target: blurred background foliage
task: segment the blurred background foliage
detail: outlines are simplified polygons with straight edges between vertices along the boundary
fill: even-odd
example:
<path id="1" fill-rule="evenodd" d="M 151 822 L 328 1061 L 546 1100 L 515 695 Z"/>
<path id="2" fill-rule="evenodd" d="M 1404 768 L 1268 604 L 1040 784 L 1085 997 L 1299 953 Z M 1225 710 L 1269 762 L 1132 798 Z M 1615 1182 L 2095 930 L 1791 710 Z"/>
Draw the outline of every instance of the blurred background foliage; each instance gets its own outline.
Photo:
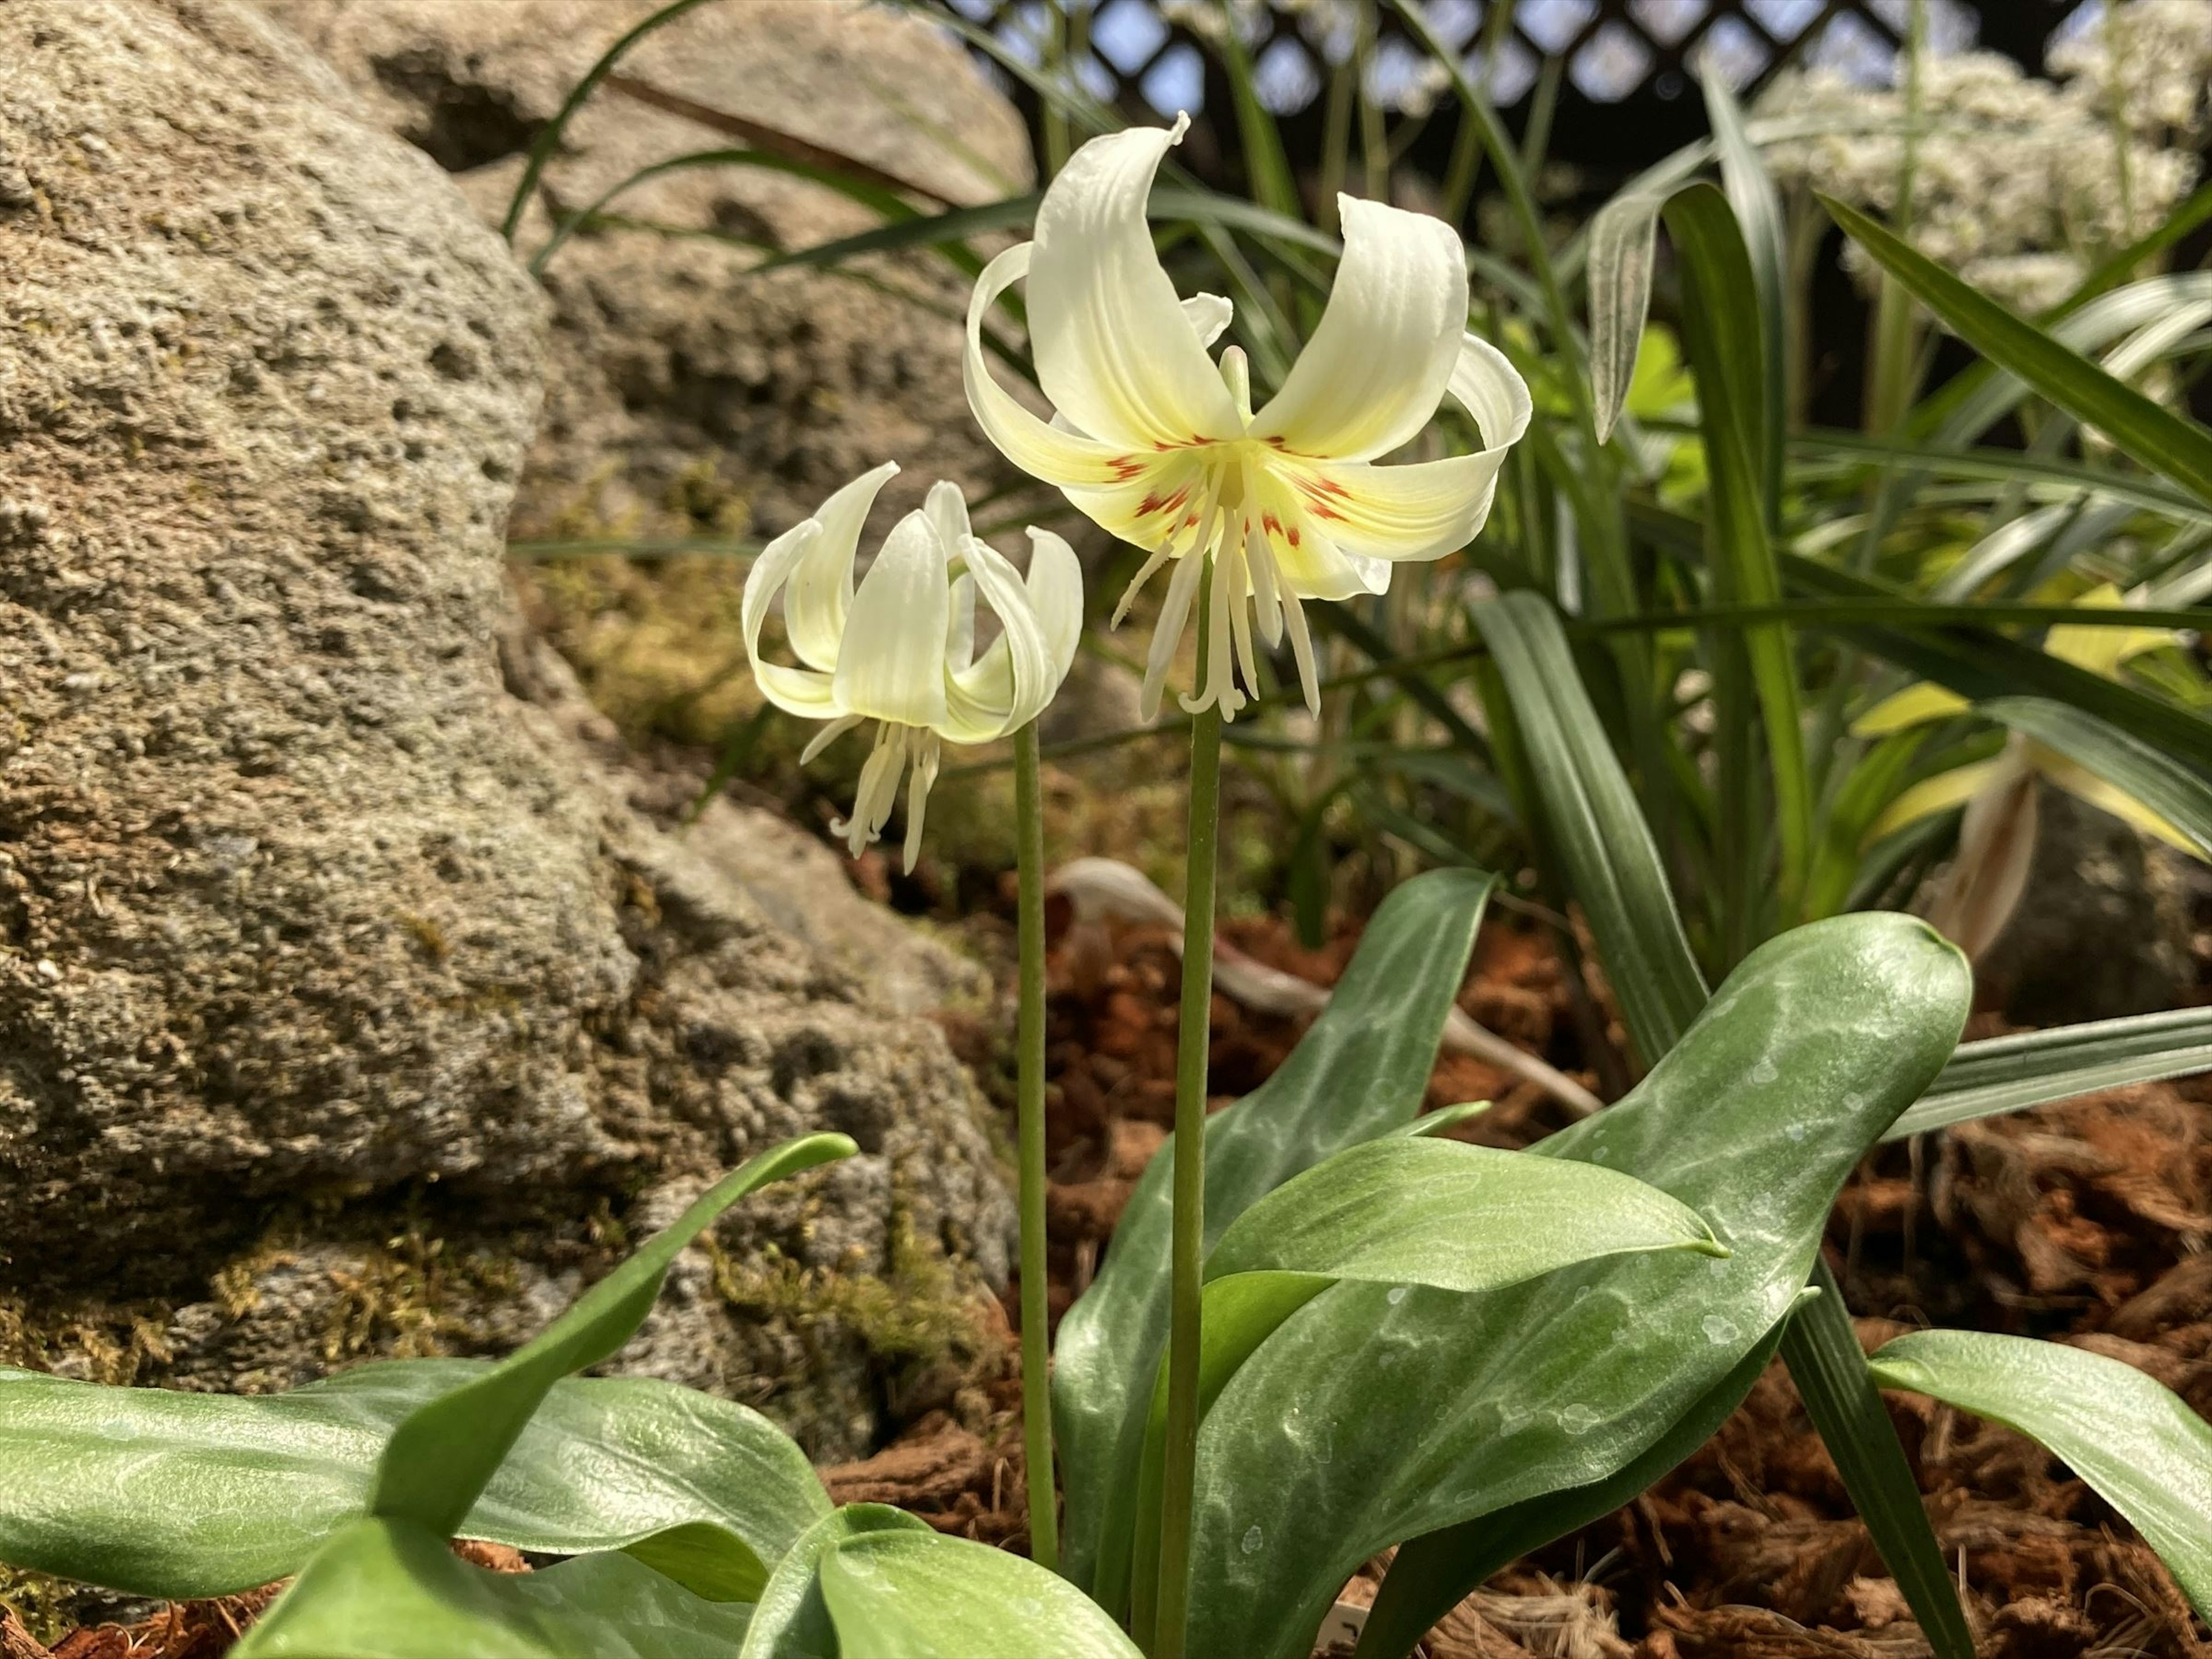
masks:
<path id="1" fill-rule="evenodd" d="M 1262 396 L 1321 314 L 1340 190 L 1440 214 L 1464 229 L 1474 276 L 1473 325 L 1510 354 L 1536 393 L 1538 421 L 1508 465 L 1490 526 L 1462 555 L 1401 571 L 1387 596 L 1325 608 L 1329 691 L 1319 721 L 1279 696 L 1231 727 L 1227 908 L 1289 909 L 1310 941 L 1420 866 L 1462 863 L 1507 871 L 1510 894 L 1580 961 L 1570 872 L 1540 807 L 1516 690 L 1499 677 L 1477 612 L 1500 592 L 1533 592 L 1558 616 L 1591 722 L 1625 767 L 1708 975 L 1782 927 L 1850 907 L 1978 905 L 1984 955 L 2031 886 L 2037 907 L 2065 900 L 2032 866 L 2047 764 L 2006 769 L 2007 802 L 1972 804 L 2000 757 L 2051 754 L 1980 705 L 2027 695 L 2087 712 L 2097 731 L 2212 772 L 2212 695 L 2192 612 L 2212 591 L 2212 501 L 1981 356 L 1837 227 L 1820 196 L 1867 210 L 1921 252 L 2187 422 L 2212 343 L 2212 193 L 2199 188 L 2212 70 L 2212 9 L 2197 0 L 900 0 L 960 40 L 1029 122 L 1041 179 L 1093 133 L 1189 110 L 1196 125 L 1163 174 L 1153 217 L 1178 289 L 1228 293 Z M 679 482 L 653 522 L 541 526 L 514 549 L 542 617 L 603 706 L 632 734 L 715 755 L 707 788 L 765 793 L 811 823 L 849 794 L 861 750 L 834 748 L 801 773 L 802 732 L 752 696 L 735 617 L 745 556 L 769 532 L 726 493 L 692 501 Z M 1096 629 L 1046 732 L 1054 857 L 1111 853 L 1174 886 L 1180 834 L 1177 722 L 1135 728 L 1129 638 L 1103 625 L 1137 563 L 1047 492 L 1007 477 L 976 503 L 987 534 L 1042 522 L 1083 538 Z M 644 228 L 723 241 L 754 270 L 875 281 L 884 270 L 964 279 L 1030 222 L 1034 190 L 960 204 L 742 115 L 688 106 L 732 137 L 678 164 L 780 168 L 865 209 L 870 228 L 803 246 L 705 225 Z M 1001 903 L 1007 867 L 1003 759 L 984 751 L 947 769 L 928 860 L 910 881 L 860 872 L 903 908 L 947 914 Z M 1676 219 L 1640 274 L 1638 248 L 1666 194 L 1701 176 L 1723 185 L 1741 240 L 1705 275 L 1686 271 Z M 616 188 L 587 203 L 545 198 L 554 235 L 526 251 L 555 271 L 568 240 L 631 229 Z M 2110 780 L 2100 802 L 2143 829 L 2135 878 L 2156 886 L 2167 845 L 2204 850 Z M 1030 374 L 1018 308 L 990 324 L 1003 377 Z M 1953 694 L 1925 720 L 1887 722 L 1877 712 L 1923 681 Z M 1750 474 L 1709 453 L 1716 420 L 1744 437 Z M 2122 649 L 2080 653 L 2118 610 L 2136 612 Z M 1445 421 L 1414 452 L 1474 441 Z M 957 377 L 940 389 L 947 422 L 964 419 Z M 2047 856 L 2063 815 L 2044 807 Z"/>

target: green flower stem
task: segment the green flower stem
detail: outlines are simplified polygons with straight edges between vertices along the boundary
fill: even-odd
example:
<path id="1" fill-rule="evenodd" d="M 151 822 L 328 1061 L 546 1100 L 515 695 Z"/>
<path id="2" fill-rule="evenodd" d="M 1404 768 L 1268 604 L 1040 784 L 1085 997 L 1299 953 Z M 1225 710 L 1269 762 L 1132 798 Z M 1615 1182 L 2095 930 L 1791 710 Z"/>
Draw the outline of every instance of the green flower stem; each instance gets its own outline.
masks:
<path id="1" fill-rule="evenodd" d="M 1217 704 L 1193 717 L 1182 983 L 1174 1136 L 1173 1220 L 1170 1258 L 1171 1316 L 1154 1659 L 1182 1659 L 1184 1647 L 1197 1436 L 1204 1227 L 1206 1117 L 1212 995 L 1222 719 Z M 1208 580 L 1200 581 L 1198 661 L 1208 661 Z"/>
<path id="2" fill-rule="evenodd" d="M 1046 1024 L 1045 862 L 1039 740 L 1033 721 L 1014 734 L 1018 882 L 1019 1007 L 1017 1030 L 1020 1307 L 1024 1443 L 1032 1559 L 1048 1570 L 1057 1570 L 1057 1503 L 1051 1425 L 1046 1216 L 1045 1027 Z"/>

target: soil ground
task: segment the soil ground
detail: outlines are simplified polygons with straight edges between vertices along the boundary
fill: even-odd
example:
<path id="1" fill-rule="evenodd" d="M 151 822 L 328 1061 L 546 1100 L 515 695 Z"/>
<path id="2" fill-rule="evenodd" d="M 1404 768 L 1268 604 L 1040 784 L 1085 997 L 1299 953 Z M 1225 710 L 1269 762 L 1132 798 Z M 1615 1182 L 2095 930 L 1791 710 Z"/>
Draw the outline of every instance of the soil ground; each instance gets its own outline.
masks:
<path id="1" fill-rule="evenodd" d="M 1869 1347 L 1915 1324 L 1970 1327 L 2070 1342 L 2134 1363 L 2212 1413 L 2212 1079 L 2130 1087 L 1885 1149 L 1861 1167 L 1838 1204 L 1826 1245 Z M 1517 1564 L 1456 1610 L 1428 1639 L 1429 1659 L 1910 1659 L 1928 1652 L 1778 1363 L 1712 1442 L 1634 1504 Z M 2165 1570 L 2112 1510 L 2039 1448 L 2019 1436 L 1914 1397 L 1889 1401 L 1946 1550 L 1954 1558 L 1988 1659 L 2212 1659 L 2212 1645 Z M 1161 929 L 1062 929 L 1052 960 L 1049 1230 L 1055 1319 L 1092 1278 L 1130 1188 L 1171 1120 L 1178 960 Z M 932 1413 L 872 1459 L 823 1472 L 835 1498 L 900 1503 L 948 1532 L 1020 1548 L 1026 1524 L 1016 1384 L 1009 1359 L 982 1420 Z M 1509 918 L 1486 927 L 1461 1004 L 1472 1017 L 1595 1086 L 1559 960 L 1539 934 Z M 51 1650 L 52 1659 L 219 1659 L 266 1594 L 173 1608 L 149 1624 L 76 1632 Z M 1491 1145 L 1525 1146 L 1565 1120 L 1536 1090 L 1466 1057 L 1446 1055 L 1431 1082 L 1429 1106 L 1493 1097 L 1498 1106 L 1458 1132 Z M 1298 1039 L 1303 1022 L 1253 1014 L 1216 997 L 1211 1088 L 1222 1104 L 1266 1079 Z M 1223 936 L 1255 958 L 1326 985 L 1334 981 L 1357 939 L 1348 928 L 1320 951 L 1301 949 L 1279 922 L 1229 922 Z M 1004 1053 L 981 1022 L 950 1021 L 950 1034 L 987 1069 Z M 0 1659 L 47 1659 L 48 1651 L 0 1620 Z M 1344 1592 L 1353 1601 L 1372 1594 L 1373 1566 Z M 1971 1036 L 2003 1029 L 1979 1016 Z"/>

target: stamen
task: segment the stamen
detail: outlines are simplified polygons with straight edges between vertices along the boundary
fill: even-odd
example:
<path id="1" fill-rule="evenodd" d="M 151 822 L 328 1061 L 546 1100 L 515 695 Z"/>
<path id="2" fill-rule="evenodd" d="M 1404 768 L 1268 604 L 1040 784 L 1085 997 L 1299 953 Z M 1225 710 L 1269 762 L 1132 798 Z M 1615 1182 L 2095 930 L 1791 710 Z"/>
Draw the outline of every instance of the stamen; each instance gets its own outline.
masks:
<path id="1" fill-rule="evenodd" d="M 1310 713 L 1317 719 L 1321 713 L 1319 686 L 1313 647 L 1299 599 L 1291 586 L 1286 583 L 1281 586 L 1280 594 L 1283 617 L 1287 625 L 1306 704 Z"/>
<path id="2" fill-rule="evenodd" d="M 1246 558 L 1251 581 L 1261 637 L 1271 650 L 1281 642 L 1283 623 L 1278 597 L 1278 574 L 1271 544 L 1261 528 L 1248 522 L 1246 532 Z"/>
<path id="3" fill-rule="evenodd" d="M 864 717 L 860 715 L 845 715 L 834 720 L 820 730 L 802 750 L 799 763 L 803 766 L 809 763 L 834 741 L 861 723 Z"/>
<path id="4" fill-rule="evenodd" d="M 1178 562 L 1166 594 L 1160 617 L 1155 626 L 1140 694 L 1139 717 L 1148 723 L 1158 716 L 1165 675 L 1173 659 L 1188 619 L 1194 592 L 1204 567 L 1200 559 L 1187 558 Z"/>
<path id="5" fill-rule="evenodd" d="M 1170 544 L 1164 544 L 1151 554 L 1136 575 L 1127 586 L 1112 616 L 1110 626 L 1117 629 L 1127 614 L 1136 596 L 1148 580 L 1170 556 Z"/>
<path id="6" fill-rule="evenodd" d="M 914 763 L 908 787 L 903 868 L 906 873 L 912 874 L 921 842 L 928 795 L 938 775 L 942 745 L 937 732 L 914 727 L 909 736 Z"/>

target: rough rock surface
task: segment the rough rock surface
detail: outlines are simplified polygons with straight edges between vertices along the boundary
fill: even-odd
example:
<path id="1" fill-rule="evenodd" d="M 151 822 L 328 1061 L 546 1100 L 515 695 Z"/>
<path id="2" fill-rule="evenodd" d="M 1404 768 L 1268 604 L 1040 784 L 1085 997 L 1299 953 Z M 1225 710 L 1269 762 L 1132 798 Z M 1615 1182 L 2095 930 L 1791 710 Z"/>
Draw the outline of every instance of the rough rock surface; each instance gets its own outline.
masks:
<path id="1" fill-rule="evenodd" d="M 2200 867 L 2118 818 L 2046 782 L 2038 781 L 2036 842 L 2028 880 L 2021 904 L 1978 966 L 1984 999 L 2023 1024 L 2053 1024 L 2162 1011 L 2179 1006 L 2194 981 L 2190 889 Z"/>
<path id="2" fill-rule="evenodd" d="M 1005 475 L 1000 461 L 965 416 L 958 365 L 965 284 L 933 255 L 908 254 L 867 262 L 856 276 L 793 269 L 754 277 L 745 247 L 635 230 L 599 230 L 573 239 L 546 268 L 555 319 L 545 417 L 520 485 L 518 534 L 777 532 L 812 511 L 830 489 L 886 458 L 908 469 L 879 511 L 904 512 L 939 476 L 975 487 Z M 703 7 L 648 37 L 621 62 L 619 76 L 833 150 L 921 187 L 910 198 L 926 210 L 1019 195 L 1034 182 L 1028 137 L 1018 112 L 984 82 L 951 36 L 898 12 L 852 0 L 746 0 Z M 379 119 L 453 172 L 488 221 L 502 217 L 521 173 L 522 154 L 605 48 L 657 9 L 658 0 L 261 0 L 356 87 Z M 760 168 L 720 167 L 664 174 L 609 204 L 625 217 L 795 249 L 873 226 L 879 218 L 821 185 Z M 534 251 L 552 228 L 544 208 L 577 211 L 647 164 L 746 141 L 647 104 L 609 84 L 572 121 L 517 245 Z"/>
<path id="3" fill-rule="evenodd" d="M 687 1266 L 629 1363 L 758 1399 L 827 1455 L 863 1448 L 877 1429 L 889 1370 L 939 1374 L 983 1279 L 1002 1278 L 1011 1212 L 969 1082 L 934 1028 L 884 1009 L 848 971 L 776 926 L 722 869 L 641 821 L 554 714 L 515 696 L 502 672 L 500 537 L 538 404 L 543 306 L 531 284 L 432 161 L 369 125 L 337 79 L 286 33 L 234 0 L 10 0 L 1 10 L 0 199 L 0 1361 L 200 1385 L 280 1386 L 355 1356 L 503 1346 L 721 1169 L 778 1137 L 826 1127 L 853 1133 L 864 1155 L 768 1195 Z"/>

